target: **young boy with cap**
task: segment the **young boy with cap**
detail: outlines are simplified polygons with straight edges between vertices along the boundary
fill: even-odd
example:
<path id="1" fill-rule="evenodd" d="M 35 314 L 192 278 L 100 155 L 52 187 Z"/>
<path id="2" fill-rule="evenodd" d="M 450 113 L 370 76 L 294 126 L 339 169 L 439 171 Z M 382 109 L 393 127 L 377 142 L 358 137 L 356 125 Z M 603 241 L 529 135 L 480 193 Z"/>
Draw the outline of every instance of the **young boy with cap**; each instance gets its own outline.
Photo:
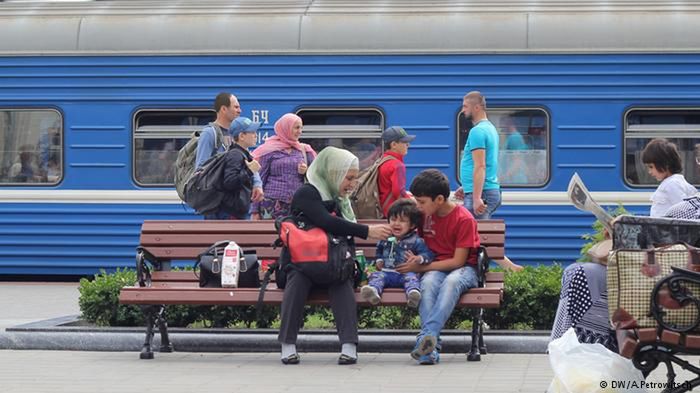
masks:
<path id="1" fill-rule="evenodd" d="M 236 203 L 232 204 L 236 207 L 235 211 L 231 211 L 229 219 L 250 219 L 249 213 L 251 202 L 254 174 L 260 170 L 260 164 L 254 160 L 248 149 L 256 144 L 257 140 L 257 132 L 261 124 L 258 122 L 254 122 L 245 117 L 238 117 L 231 124 L 229 131 L 234 141 L 225 156 L 224 171 L 223 188 Z"/>
<path id="2" fill-rule="evenodd" d="M 386 129 L 381 135 L 385 145 L 385 151 L 382 159 L 388 156 L 394 158 L 388 160 L 381 165 L 378 170 L 378 186 L 379 200 L 383 209 L 384 216 L 387 217 L 390 206 L 398 199 L 411 197 L 406 191 L 406 169 L 403 159 L 408 152 L 408 148 L 411 141 L 415 139 L 416 135 L 410 135 L 401 127 L 397 126 L 393 126 Z"/>

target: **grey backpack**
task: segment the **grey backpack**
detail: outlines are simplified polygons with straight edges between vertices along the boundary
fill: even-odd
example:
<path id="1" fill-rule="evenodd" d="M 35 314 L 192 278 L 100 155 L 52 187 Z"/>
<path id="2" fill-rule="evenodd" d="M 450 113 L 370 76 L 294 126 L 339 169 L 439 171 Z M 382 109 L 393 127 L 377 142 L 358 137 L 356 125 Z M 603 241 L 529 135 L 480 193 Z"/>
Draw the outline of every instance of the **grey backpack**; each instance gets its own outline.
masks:
<path id="1" fill-rule="evenodd" d="M 223 135 L 219 127 L 213 123 L 210 123 L 201 131 L 194 132 L 191 138 L 179 151 L 175 163 L 175 174 L 174 181 L 176 190 L 180 199 L 187 203 L 185 192 L 185 185 L 195 171 L 196 153 L 199 137 L 208 128 L 212 128 L 215 132 L 215 142 L 216 150 L 223 142 Z"/>

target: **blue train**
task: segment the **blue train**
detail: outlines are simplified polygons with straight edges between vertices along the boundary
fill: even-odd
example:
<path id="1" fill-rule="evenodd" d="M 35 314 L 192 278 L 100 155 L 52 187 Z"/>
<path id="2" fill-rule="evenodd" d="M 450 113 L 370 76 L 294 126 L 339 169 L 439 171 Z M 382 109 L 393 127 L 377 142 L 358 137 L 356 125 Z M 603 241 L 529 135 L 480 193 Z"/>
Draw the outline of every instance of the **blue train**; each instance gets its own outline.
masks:
<path id="1" fill-rule="evenodd" d="M 83 275 L 132 265 L 140 227 L 144 219 L 200 219 L 179 201 L 172 185 L 172 165 L 178 150 L 196 130 L 215 117 L 211 105 L 218 91 L 231 91 L 240 99 L 244 115 L 263 122 L 260 140 L 273 133 L 272 124 L 282 113 L 295 112 L 304 119 L 304 139 L 318 148 L 331 144 L 354 151 L 366 166 L 382 149 L 380 135 L 386 125 L 400 125 L 417 137 L 407 156 L 408 180 L 425 168 L 439 168 L 459 187 L 459 160 L 468 128 L 459 114 L 464 93 L 480 89 L 487 98 L 489 117 L 501 132 L 501 179 L 504 185 L 504 203 L 495 216 L 507 220 L 507 255 L 520 264 L 571 262 L 578 259 L 582 233 L 589 232 L 593 217 L 570 206 L 565 193 L 570 176 L 577 171 L 598 200 L 611 207 L 620 203 L 635 213 L 648 213 L 650 194 L 656 186 L 638 160 L 641 147 L 654 136 L 676 140 L 685 161 L 685 176 L 696 185 L 700 180 L 692 149 L 700 142 L 700 7 L 694 2 L 609 1 L 604 4 L 516 1 L 469 3 L 447 1 L 427 5 L 404 1 L 362 2 L 282 0 L 273 1 L 143 3 L 127 1 L 31 4 L 0 2 L 0 156 L 0 274 Z"/>

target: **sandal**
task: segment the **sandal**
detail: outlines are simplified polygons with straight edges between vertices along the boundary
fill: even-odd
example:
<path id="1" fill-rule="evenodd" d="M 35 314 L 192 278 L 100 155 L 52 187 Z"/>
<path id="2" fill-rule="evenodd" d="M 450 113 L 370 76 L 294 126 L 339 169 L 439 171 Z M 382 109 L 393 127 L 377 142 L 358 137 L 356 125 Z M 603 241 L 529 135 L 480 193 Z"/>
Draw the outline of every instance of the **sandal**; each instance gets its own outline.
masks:
<path id="1" fill-rule="evenodd" d="M 357 357 L 352 357 L 348 355 L 342 353 L 338 359 L 338 364 L 341 365 L 349 365 L 356 364 L 357 362 Z"/>
<path id="2" fill-rule="evenodd" d="M 294 354 L 287 356 L 289 357 L 283 358 L 282 357 L 281 362 L 286 365 L 300 364 L 300 358 L 298 354 L 296 353 Z"/>

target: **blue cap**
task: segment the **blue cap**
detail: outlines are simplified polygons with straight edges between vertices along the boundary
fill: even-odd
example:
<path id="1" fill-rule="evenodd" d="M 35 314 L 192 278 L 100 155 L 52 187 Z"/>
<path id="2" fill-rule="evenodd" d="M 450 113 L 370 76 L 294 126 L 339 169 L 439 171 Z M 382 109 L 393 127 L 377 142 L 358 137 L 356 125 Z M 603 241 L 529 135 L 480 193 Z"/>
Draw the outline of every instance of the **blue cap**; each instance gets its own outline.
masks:
<path id="1" fill-rule="evenodd" d="M 237 117 L 232 123 L 229 129 L 231 136 L 237 136 L 243 132 L 257 132 L 261 125 L 261 122 L 254 122 L 250 119 L 246 117 Z"/>
<path id="2" fill-rule="evenodd" d="M 382 134 L 382 138 L 385 143 L 396 142 L 410 142 L 414 140 L 416 136 L 407 134 L 407 132 L 401 127 L 397 126 L 393 126 L 384 130 Z"/>

